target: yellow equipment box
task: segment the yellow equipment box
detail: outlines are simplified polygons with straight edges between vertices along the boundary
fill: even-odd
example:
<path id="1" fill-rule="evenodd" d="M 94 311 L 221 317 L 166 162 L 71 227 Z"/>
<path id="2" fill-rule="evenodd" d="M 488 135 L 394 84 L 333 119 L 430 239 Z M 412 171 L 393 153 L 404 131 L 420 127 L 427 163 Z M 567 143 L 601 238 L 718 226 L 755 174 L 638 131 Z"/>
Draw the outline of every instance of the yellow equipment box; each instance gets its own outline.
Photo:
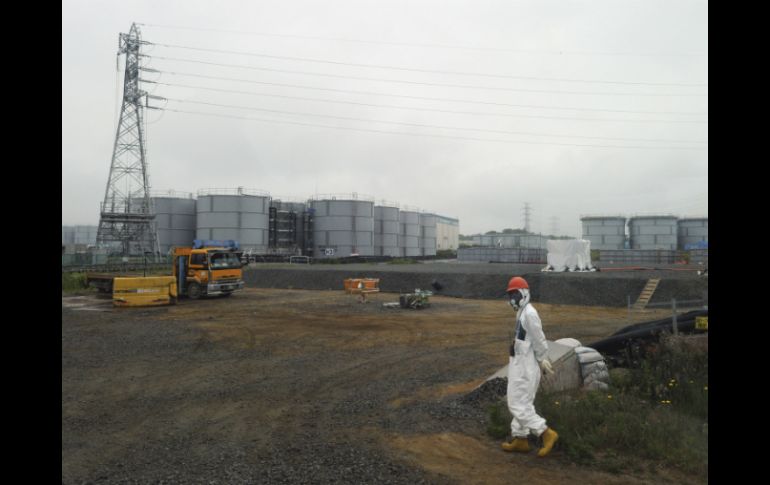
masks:
<path id="1" fill-rule="evenodd" d="M 704 317 L 696 317 L 695 320 L 695 328 L 701 330 L 708 330 L 708 317 L 706 316 Z"/>
<path id="2" fill-rule="evenodd" d="M 113 287 L 113 305 L 123 307 L 168 305 L 176 303 L 177 295 L 176 277 L 172 276 L 157 276 L 155 277 L 140 277 L 124 278 L 118 277 L 114 278 Z"/>
<path id="3" fill-rule="evenodd" d="M 344 289 L 347 293 L 359 294 L 357 293 L 375 293 L 380 291 L 378 285 L 380 280 L 373 278 L 350 278 L 343 281 Z"/>

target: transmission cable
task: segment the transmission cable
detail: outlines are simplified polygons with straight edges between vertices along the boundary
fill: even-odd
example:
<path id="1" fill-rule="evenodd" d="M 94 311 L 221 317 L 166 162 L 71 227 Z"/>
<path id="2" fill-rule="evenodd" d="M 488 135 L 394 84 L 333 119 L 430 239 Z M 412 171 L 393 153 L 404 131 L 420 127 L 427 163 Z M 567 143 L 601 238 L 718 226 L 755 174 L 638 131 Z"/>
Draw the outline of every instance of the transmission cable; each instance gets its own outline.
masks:
<path id="1" fill-rule="evenodd" d="M 489 133 L 532 136 L 563 138 L 591 139 L 606 140 L 653 142 L 707 144 L 707 142 L 699 141 L 688 141 L 661 139 L 620 138 L 573 135 L 550 134 L 477 128 L 413 123 L 340 116 L 303 112 L 296 112 L 263 108 L 232 105 L 223 104 L 200 101 L 169 98 L 164 98 L 169 101 L 218 107 L 237 109 L 251 111 L 256 111 L 297 116 L 306 116 L 358 122 L 377 123 L 424 128 L 432 128 Z"/>
<path id="2" fill-rule="evenodd" d="M 299 100 L 353 105 L 399 109 L 418 111 L 436 112 L 456 114 L 508 117 L 519 117 L 519 115 L 513 114 L 471 111 L 449 110 L 433 108 L 424 108 L 394 105 L 356 102 L 308 97 L 294 96 L 225 89 L 207 87 L 175 83 L 167 83 L 149 80 L 140 79 L 140 81 L 155 84 L 172 87 L 179 87 L 191 89 L 237 94 Z M 696 120 L 659 120 L 665 122 L 689 121 L 700 122 Z M 536 108 L 539 106 L 523 105 L 503 105 L 505 106 L 528 107 Z M 548 109 L 568 110 L 571 108 L 564 108 L 542 107 Z M 436 100 L 441 98 L 419 98 L 422 99 L 432 99 Z M 480 104 L 500 104 L 498 103 L 482 103 Z M 591 111 L 606 111 L 600 110 L 588 109 Z M 637 120 L 640 121 L 656 121 L 654 120 Z"/>
<path id="3" fill-rule="evenodd" d="M 288 34 L 269 33 L 219 29 L 145 24 L 137 23 L 137 25 L 168 29 L 203 31 L 237 34 L 318 40 L 375 44 L 399 46 L 408 46 L 434 48 L 491 51 L 522 53 L 530 54 L 569 55 L 624 56 L 659 57 L 665 56 L 676 57 L 704 57 L 708 54 L 698 53 L 648 53 L 614 52 L 578 51 L 520 49 L 471 46 L 464 46 L 418 43 L 367 40 Z"/>
<path id="4" fill-rule="evenodd" d="M 277 69 L 254 66 L 246 66 L 234 64 L 217 63 L 205 61 L 170 57 L 152 56 L 153 59 L 157 59 L 200 64 L 243 69 L 298 74 L 338 78 L 364 80 L 372 81 L 401 82 L 381 79 L 331 74 L 303 71 Z M 586 108 L 574 108 L 552 107 L 533 105 L 521 105 L 498 103 L 481 103 L 486 104 L 519 107 L 528 107 L 548 109 L 615 112 L 632 113 L 657 114 L 694 115 L 708 114 L 704 112 L 672 112 L 621 110 L 598 109 Z M 473 101 L 454 100 L 444 98 L 416 97 L 420 99 L 449 101 L 466 102 L 475 102 Z M 141 55 L 145 58 L 150 56 Z"/>
<path id="5" fill-rule="evenodd" d="M 165 108 L 166 111 L 189 114 L 256 121 L 264 122 L 336 129 L 397 135 L 465 140 L 480 141 L 487 141 L 514 144 L 528 144 L 539 145 L 584 147 L 595 148 L 611 148 L 652 149 L 691 150 L 704 150 L 704 148 L 694 147 L 670 147 L 615 145 L 599 145 L 577 144 L 525 141 L 520 141 L 497 139 L 478 138 L 461 136 L 399 132 L 393 132 L 382 130 L 359 128 L 345 127 L 293 121 L 247 117 L 195 111 L 181 110 Z"/>
<path id="6" fill-rule="evenodd" d="M 343 62 L 299 57 L 271 55 L 267 54 L 192 47 L 170 44 L 154 43 L 146 42 L 149 44 L 163 47 L 219 53 L 276 59 L 350 66 L 426 73 L 486 77 L 527 80 L 593 83 L 633 85 L 652 85 L 698 87 L 706 87 L 708 84 L 642 83 L 614 81 L 597 81 L 551 78 L 543 78 L 489 74 L 479 74 L 463 72 L 430 70 L 392 66 L 375 65 Z M 660 94 L 638 93 L 598 93 L 555 91 L 546 91 L 526 90 L 530 92 L 541 92 L 575 94 L 620 95 L 653 96 L 708 96 L 704 93 L 692 94 Z M 516 90 L 511 88 L 497 88 L 460 85 L 425 83 L 406 81 L 385 80 L 389 82 L 399 82 L 413 84 L 423 84 L 439 86 L 483 89 Z"/>
<path id="7" fill-rule="evenodd" d="M 161 43 L 147 42 L 147 44 L 170 48 L 194 50 L 217 53 L 221 53 L 286 60 L 358 67 L 391 70 L 422 73 L 495 78 L 500 79 L 509 79 L 533 81 L 565 82 L 599 84 L 654 86 L 701 87 L 707 87 L 707 83 L 670 83 L 648 82 L 595 80 L 526 76 L 522 76 L 488 73 L 479 73 L 460 71 L 432 70 L 388 65 L 358 63 L 293 56 L 282 56 L 270 54 L 195 47 Z"/>
<path id="8" fill-rule="evenodd" d="M 354 94 L 378 95 L 396 97 L 423 99 L 432 99 L 412 96 L 390 94 L 362 91 L 353 91 L 330 88 L 312 87 L 308 86 L 277 83 L 217 76 L 211 76 L 189 73 L 182 73 L 171 71 L 156 71 L 166 74 L 177 76 L 186 76 L 207 79 L 220 80 L 274 86 L 288 87 L 335 92 L 349 93 Z M 635 119 L 595 118 L 562 117 L 535 115 L 521 115 L 509 114 L 504 116 L 524 118 L 567 120 L 572 120 L 596 122 L 629 122 L 652 123 L 708 123 L 707 121 L 689 120 L 665 120 L 653 119 L 649 120 Z M 499 103 L 489 103 L 479 102 L 483 104 L 487 104 L 506 105 Z M 458 101 L 470 103 L 474 101 Z M 438 100 L 441 98 L 434 98 Z"/>

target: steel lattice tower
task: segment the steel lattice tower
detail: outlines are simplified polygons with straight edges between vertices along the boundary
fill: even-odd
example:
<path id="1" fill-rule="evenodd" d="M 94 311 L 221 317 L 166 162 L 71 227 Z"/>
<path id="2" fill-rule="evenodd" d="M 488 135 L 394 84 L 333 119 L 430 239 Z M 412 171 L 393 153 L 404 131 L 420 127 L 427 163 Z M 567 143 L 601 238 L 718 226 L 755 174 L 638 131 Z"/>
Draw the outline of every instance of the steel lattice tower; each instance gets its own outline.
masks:
<path id="1" fill-rule="evenodd" d="M 524 229 L 528 234 L 530 231 L 531 208 L 531 207 L 529 203 L 525 201 L 523 209 L 524 217 Z"/>
<path id="2" fill-rule="evenodd" d="M 140 51 L 141 41 L 139 28 L 133 23 L 128 34 L 120 33 L 118 55 L 126 54 L 123 100 L 114 146 L 109 177 L 100 211 L 100 221 L 97 236 L 97 245 L 101 247 L 113 247 L 125 256 L 142 254 L 148 252 L 159 255 L 159 245 L 149 193 L 149 178 L 145 150 L 145 138 L 143 128 L 143 109 L 147 102 L 147 93 L 139 89 Z"/>

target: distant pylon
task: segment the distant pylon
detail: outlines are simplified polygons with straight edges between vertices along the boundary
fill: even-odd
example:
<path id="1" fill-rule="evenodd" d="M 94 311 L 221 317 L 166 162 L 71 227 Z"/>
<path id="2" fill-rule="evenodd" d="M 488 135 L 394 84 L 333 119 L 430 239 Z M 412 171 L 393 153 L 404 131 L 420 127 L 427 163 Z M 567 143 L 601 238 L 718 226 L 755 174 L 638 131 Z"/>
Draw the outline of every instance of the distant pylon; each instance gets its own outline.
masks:
<path id="1" fill-rule="evenodd" d="M 523 209 L 524 217 L 524 227 L 525 231 L 529 233 L 530 231 L 531 209 L 531 205 L 527 202 L 525 202 L 524 205 Z"/>
<path id="2" fill-rule="evenodd" d="M 97 236 L 97 246 L 102 247 L 111 247 L 125 256 L 142 254 L 148 252 L 159 255 L 159 245 L 149 193 L 150 186 L 145 151 L 145 138 L 143 128 L 143 103 L 147 104 L 147 93 L 139 89 L 140 51 L 141 41 L 139 28 L 133 23 L 128 34 L 120 33 L 118 55 L 126 54 L 123 100 L 114 146 L 109 176 L 105 192 L 105 197 L 100 209 L 100 221 Z"/>

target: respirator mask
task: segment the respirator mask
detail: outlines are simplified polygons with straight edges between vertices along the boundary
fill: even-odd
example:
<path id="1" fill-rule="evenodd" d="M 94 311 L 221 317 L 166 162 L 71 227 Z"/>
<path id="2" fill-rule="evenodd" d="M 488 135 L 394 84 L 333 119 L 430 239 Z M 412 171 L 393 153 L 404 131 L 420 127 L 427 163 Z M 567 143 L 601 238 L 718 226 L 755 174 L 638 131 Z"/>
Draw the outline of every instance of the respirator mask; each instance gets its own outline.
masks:
<path id="1" fill-rule="evenodd" d="M 509 303 L 514 310 L 518 310 L 519 308 L 520 303 L 523 298 L 523 296 L 520 291 L 519 292 L 518 290 L 511 293 Z"/>

